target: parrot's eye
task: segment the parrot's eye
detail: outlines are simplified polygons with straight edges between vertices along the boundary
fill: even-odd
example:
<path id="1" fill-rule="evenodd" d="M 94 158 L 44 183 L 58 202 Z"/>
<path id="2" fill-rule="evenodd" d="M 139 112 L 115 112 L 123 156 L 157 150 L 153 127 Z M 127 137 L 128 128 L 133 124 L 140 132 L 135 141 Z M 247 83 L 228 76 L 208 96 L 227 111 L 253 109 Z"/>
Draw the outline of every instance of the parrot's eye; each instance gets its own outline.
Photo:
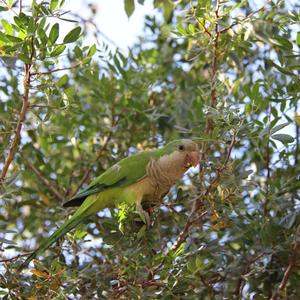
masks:
<path id="1" fill-rule="evenodd" d="M 182 151 L 184 150 L 184 145 L 180 144 L 178 147 L 179 150 Z"/>

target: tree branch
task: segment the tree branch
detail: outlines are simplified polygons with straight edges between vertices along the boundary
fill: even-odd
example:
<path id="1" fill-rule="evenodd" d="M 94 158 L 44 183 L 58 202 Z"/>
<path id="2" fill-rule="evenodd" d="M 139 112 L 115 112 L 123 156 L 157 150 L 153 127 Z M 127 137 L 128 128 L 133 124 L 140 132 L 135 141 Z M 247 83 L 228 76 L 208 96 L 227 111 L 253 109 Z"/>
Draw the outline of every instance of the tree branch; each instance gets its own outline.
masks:
<path id="1" fill-rule="evenodd" d="M 230 29 L 231 29 L 235 26 L 243 22 L 244 22 L 252 17 L 252 16 L 265 9 L 266 5 L 271 2 L 271 0 L 267 0 L 267 2 L 261 7 L 255 11 L 254 11 L 250 13 L 241 20 L 237 20 L 239 21 L 233 23 L 227 27 L 222 29 L 220 32 L 221 34 L 229 30 Z"/>
<path id="2" fill-rule="evenodd" d="M 7 157 L 3 168 L 1 173 L 0 180 L 0 186 L 3 185 L 7 172 L 17 150 L 21 137 L 21 132 L 22 128 L 26 115 L 29 105 L 29 94 L 31 75 L 30 71 L 31 67 L 31 64 L 25 64 L 25 76 L 23 85 L 24 87 L 24 94 L 22 98 L 22 107 L 19 116 L 14 136 L 9 148 Z"/>
<path id="3" fill-rule="evenodd" d="M 297 263 L 300 247 L 300 243 L 298 239 L 297 241 L 298 236 L 300 233 L 300 225 L 299 225 L 296 231 L 296 235 L 295 238 L 296 240 L 293 246 L 292 252 L 289 263 L 285 271 L 282 279 L 276 291 L 270 300 L 274 300 L 278 299 L 278 297 L 285 288 L 288 282 L 289 278 L 292 273 L 293 270 Z"/>
<path id="4" fill-rule="evenodd" d="M 194 206 L 190 215 L 184 227 L 178 236 L 177 240 L 176 241 L 171 248 L 171 250 L 176 251 L 180 246 L 186 239 L 188 232 L 192 225 L 203 218 L 203 216 L 207 214 L 207 211 L 203 212 L 200 216 L 195 218 L 196 215 L 199 211 L 203 204 L 204 199 L 210 194 L 222 175 L 223 171 L 226 169 L 230 159 L 233 148 L 236 142 L 236 132 L 234 132 L 225 160 L 221 168 L 218 169 L 216 177 L 211 181 L 209 185 L 204 192 L 201 193 L 194 201 Z"/>
<path id="5" fill-rule="evenodd" d="M 76 64 L 69 67 L 59 68 L 43 72 L 34 72 L 30 74 L 33 75 L 39 75 L 37 76 L 51 74 L 57 72 L 66 70 L 70 70 L 78 67 L 82 65 L 82 62 L 80 62 Z"/>
<path id="6" fill-rule="evenodd" d="M 116 115 L 118 116 L 117 120 L 116 118 L 113 107 L 112 108 L 111 125 L 110 130 L 104 144 L 103 145 L 99 150 L 97 154 L 95 160 L 94 158 L 94 163 L 95 163 L 99 160 L 102 155 L 104 151 L 106 151 L 108 145 L 112 138 L 114 129 L 117 125 L 121 119 L 121 115 L 123 114 L 124 109 L 122 110 L 120 114 Z M 73 193 L 71 193 L 70 198 L 77 194 L 78 192 L 86 181 L 87 181 L 93 169 L 92 165 L 91 167 L 87 168 L 84 174 L 77 187 Z"/>
<path id="7" fill-rule="evenodd" d="M 54 187 L 51 183 L 44 175 L 40 170 L 35 167 L 32 163 L 22 156 L 22 158 L 29 169 L 31 169 L 36 175 L 45 185 L 53 195 L 61 200 L 64 200 L 65 198 L 62 193 L 58 191 L 56 187 Z"/>
<path id="8" fill-rule="evenodd" d="M 217 70 L 218 61 L 219 61 L 218 53 L 219 41 L 220 34 L 218 22 L 219 16 L 219 12 L 220 6 L 218 0 L 216 4 L 215 14 L 216 18 L 215 23 L 214 36 L 210 32 L 210 36 L 213 40 L 213 49 L 211 65 L 210 84 L 210 106 L 215 108 L 217 101 L 217 94 L 215 82 Z M 199 177 L 200 183 L 204 181 L 204 164 L 206 160 L 207 152 L 207 140 L 202 143 L 201 155 L 199 165 Z M 207 117 L 205 127 L 204 134 L 208 137 L 212 131 L 214 126 L 213 121 L 210 117 Z"/>
<path id="9" fill-rule="evenodd" d="M 16 256 L 11 258 L 8 258 L 0 259 L 1 264 L 2 263 L 9 262 L 13 261 L 22 257 L 29 256 L 27 255 L 31 254 L 31 251 L 30 253 L 20 254 Z"/>

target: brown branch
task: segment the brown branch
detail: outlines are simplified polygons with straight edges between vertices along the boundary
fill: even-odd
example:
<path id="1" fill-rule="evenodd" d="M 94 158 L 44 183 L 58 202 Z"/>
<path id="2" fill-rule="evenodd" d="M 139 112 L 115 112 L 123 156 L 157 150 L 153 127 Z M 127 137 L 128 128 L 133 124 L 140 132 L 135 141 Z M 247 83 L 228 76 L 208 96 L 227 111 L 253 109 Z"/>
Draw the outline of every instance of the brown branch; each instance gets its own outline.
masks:
<path id="1" fill-rule="evenodd" d="M 96 157 L 93 162 L 96 163 L 101 157 L 104 151 L 106 151 L 108 145 L 112 138 L 114 129 L 117 125 L 121 119 L 121 117 L 125 109 L 122 110 L 118 116 L 117 120 L 115 115 L 114 114 L 114 110 L 112 106 L 111 126 L 110 130 L 104 144 L 102 146 L 99 150 Z M 87 181 L 93 169 L 92 165 L 91 167 L 87 168 L 84 174 L 77 187 L 73 193 L 71 193 L 70 198 L 77 194 L 78 192 L 86 181 Z"/>
<path id="2" fill-rule="evenodd" d="M 210 35 L 211 38 L 213 38 L 213 49 L 211 66 L 210 89 L 211 89 L 210 94 L 210 106 L 215 108 L 217 101 L 217 94 L 215 82 L 219 57 L 218 56 L 219 39 L 220 35 L 219 27 L 218 23 L 220 6 L 219 5 L 219 1 L 217 1 L 215 12 L 216 19 L 215 22 L 214 36 Z M 201 155 L 199 165 L 199 181 L 204 183 L 204 165 L 206 160 L 207 154 L 207 141 L 202 143 Z M 207 117 L 205 127 L 204 134 L 207 138 L 213 130 L 214 126 L 213 121 L 211 117 Z"/>
<path id="3" fill-rule="evenodd" d="M 3 263 L 7 262 L 11 262 L 12 261 L 20 258 L 23 257 L 30 255 L 32 252 L 29 253 L 21 254 L 20 254 L 14 257 L 10 258 L 1 259 L 0 262 L 5 262 Z"/>
<path id="4" fill-rule="evenodd" d="M 268 0 L 264 5 L 255 11 L 254 11 L 250 13 L 241 20 L 239 20 L 233 23 L 227 27 L 222 29 L 220 32 L 221 34 L 227 31 L 237 25 L 244 22 L 249 19 L 256 14 L 261 11 L 264 10 L 267 5 L 267 4 L 271 2 L 271 0 Z"/>
<path id="5" fill-rule="evenodd" d="M 267 171 L 266 186 L 266 193 L 265 200 L 263 206 L 263 214 L 265 218 L 268 216 L 268 207 L 270 200 L 270 183 L 271 173 L 270 162 L 271 158 L 270 151 L 270 138 L 271 132 L 270 134 L 271 127 L 270 129 L 271 113 L 271 104 L 269 104 L 268 111 L 267 110 L 268 122 L 268 127 L 269 125 L 268 132 L 266 148 L 266 152 L 265 167 Z"/>
<path id="6" fill-rule="evenodd" d="M 222 175 L 223 171 L 226 169 L 230 159 L 233 148 L 236 142 L 236 132 L 234 132 L 225 160 L 221 168 L 218 169 L 216 177 L 211 181 L 209 185 L 204 192 L 197 197 L 194 201 L 194 206 L 192 210 L 192 212 L 187 221 L 184 227 L 178 236 L 177 240 L 176 241 L 171 248 L 171 250 L 176 251 L 180 246 L 186 239 L 189 230 L 193 224 L 202 219 L 203 216 L 207 214 L 207 212 L 203 212 L 199 217 L 195 219 L 195 216 L 203 205 L 203 202 L 206 197 L 210 194 Z"/>
<path id="7" fill-rule="evenodd" d="M 1 173 L 0 180 L 0 186 L 4 184 L 3 183 L 7 174 L 7 172 L 16 152 L 19 145 L 20 140 L 21 136 L 21 132 L 22 128 L 26 115 L 29 105 L 29 94 L 31 75 L 30 71 L 31 67 L 31 64 L 25 64 L 25 76 L 23 85 L 24 87 L 24 93 L 22 99 L 22 107 L 19 116 L 14 136 L 9 148 L 7 157 L 3 168 Z"/>
<path id="8" fill-rule="evenodd" d="M 246 264 L 243 268 L 242 274 L 240 276 L 237 282 L 237 285 L 234 294 L 235 295 L 234 299 L 243 299 L 243 291 L 245 284 L 245 276 L 246 278 L 251 270 L 250 269 L 251 265 L 257 261 L 259 259 L 267 253 L 263 252 L 262 253 L 254 257 L 247 261 L 247 257 L 246 260 Z"/>
<path id="9" fill-rule="evenodd" d="M 64 200 L 65 198 L 62 193 L 58 191 L 58 189 L 51 184 L 51 183 L 38 168 L 37 168 L 28 160 L 22 156 L 22 158 L 29 169 L 31 169 L 39 179 L 40 180 L 41 180 L 53 195 L 61 200 Z"/>
<path id="10" fill-rule="evenodd" d="M 202 26 L 204 30 L 209 36 L 210 37 L 212 37 L 212 35 L 205 25 L 205 20 L 204 22 L 204 23 L 203 23 L 198 20 L 198 23 Z"/>
<path id="11" fill-rule="evenodd" d="M 295 238 L 296 240 L 293 246 L 292 252 L 289 263 L 285 271 L 282 279 L 276 291 L 272 297 L 271 296 L 270 300 L 276 300 L 280 294 L 285 288 L 288 282 L 289 278 L 292 273 L 293 270 L 297 263 L 300 247 L 300 243 L 298 239 L 297 241 L 298 236 L 300 233 L 300 225 L 299 225 L 296 231 L 296 236 Z"/>
<path id="12" fill-rule="evenodd" d="M 66 70 L 70 70 L 78 67 L 82 65 L 82 62 L 80 62 L 74 65 L 69 67 L 59 68 L 43 72 L 34 72 L 30 74 L 33 75 L 39 75 L 37 76 L 43 75 L 52 74 L 52 73 Z"/>
<path id="13" fill-rule="evenodd" d="M 75 190 L 71 195 L 71 197 L 78 193 L 78 192 L 86 181 L 87 181 L 92 171 L 93 167 L 92 166 L 85 170 L 83 177 Z M 98 161 L 103 153 L 106 149 L 112 137 L 113 129 L 111 129 L 105 141 L 105 142 L 98 152 L 98 153 L 95 160 L 94 159 L 94 163 Z"/>
<path id="14" fill-rule="evenodd" d="M 170 249 L 175 252 L 186 239 L 188 235 L 189 230 L 192 226 L 194 224 L 199 221 L 201 221 L 203 217 L 207 214 L 207 210 L 200 215 L 200 216 L 195 219 L 193 219 L 190 217 L 187 221 L 184 227 L 178 236 L 177 240 L 176 241 L 172 246 Z M 169 251 L 170 250 L 166 251 L 169 252 Z"/>

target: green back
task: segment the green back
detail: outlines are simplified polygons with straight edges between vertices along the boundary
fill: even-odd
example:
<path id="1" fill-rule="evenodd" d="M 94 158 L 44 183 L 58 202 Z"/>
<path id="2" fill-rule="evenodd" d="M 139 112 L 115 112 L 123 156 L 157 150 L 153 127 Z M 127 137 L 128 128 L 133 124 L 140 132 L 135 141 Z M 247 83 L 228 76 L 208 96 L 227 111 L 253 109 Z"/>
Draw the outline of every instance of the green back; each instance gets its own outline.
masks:
<path id="1" fill-rule="evenodd" d="M 108 188 L 117 187 L 125 187 L 130 185 L 142 178 L 146 175 L 146 169 L 147 165 L 151 159 L 155 159 L 165 154 L 168 154 L 175 150 L 177 144 L 180 143 L 180 139 L 176 141 L 173 141 L 162 148 L 156 150 L 150 151 L 145 151 L 131 156 L 123 159 L 111 167 L 103 173 L 90 183 L 88 187 L 80 192 L 67 202 L 64 205 L 64 207 L 75 206 L 81 205 L 85 198 L 93 194 L 98 193 Z"/>

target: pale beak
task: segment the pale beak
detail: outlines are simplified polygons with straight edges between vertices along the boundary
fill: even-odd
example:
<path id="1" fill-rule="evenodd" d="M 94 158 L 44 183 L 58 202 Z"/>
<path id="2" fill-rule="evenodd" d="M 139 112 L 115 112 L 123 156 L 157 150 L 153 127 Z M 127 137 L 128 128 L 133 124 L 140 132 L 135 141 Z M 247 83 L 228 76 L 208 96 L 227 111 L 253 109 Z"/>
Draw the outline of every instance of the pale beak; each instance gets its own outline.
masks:
<path id="1" fill-rule="evenodd" d="M 187 159 L 188 165 L 187 165 L 188 167 L 192 166 L 196 167 L 198 165 L 199 161 L 199 155 L 198 151 L 193 151 L 189 153 L 188 152 Z"/>

